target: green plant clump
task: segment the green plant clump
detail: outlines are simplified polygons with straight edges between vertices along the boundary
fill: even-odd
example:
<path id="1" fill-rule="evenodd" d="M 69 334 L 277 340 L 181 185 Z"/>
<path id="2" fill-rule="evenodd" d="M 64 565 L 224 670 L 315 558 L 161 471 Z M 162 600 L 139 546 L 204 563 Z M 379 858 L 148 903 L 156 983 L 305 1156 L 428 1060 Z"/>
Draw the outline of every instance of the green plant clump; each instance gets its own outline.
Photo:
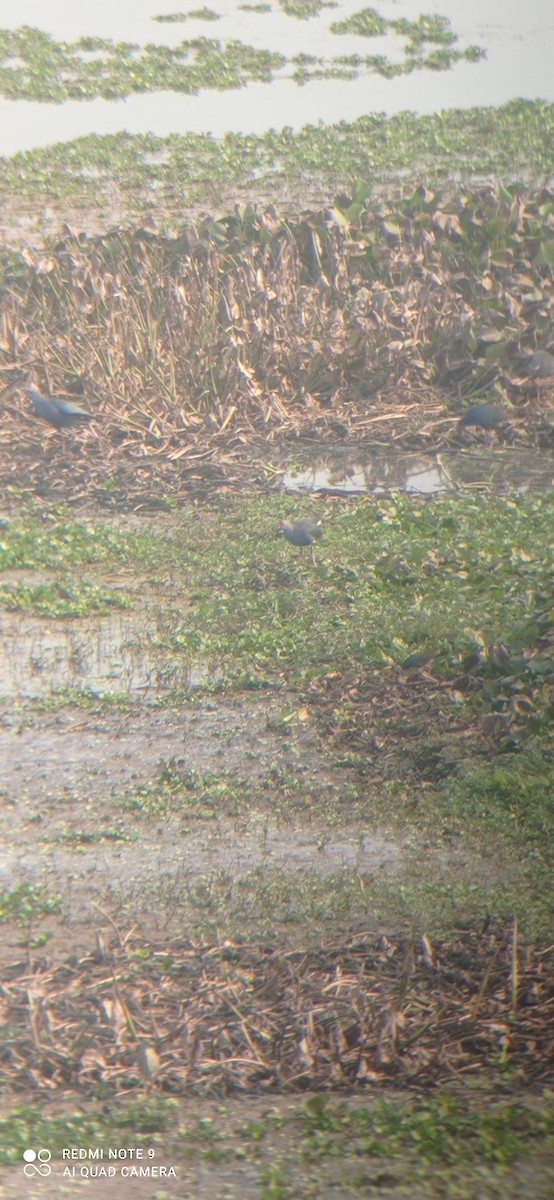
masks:
<path id="1" fill-rule="evenodd" d="M 385 36 L 390 23 L 374 9 L 366 8 L 341 21 L 333 22 L 330 26 L 330 31 L 336 34 L 347 34 L 368 37 Z"/>
<path id="2" fill-rule="evenodd" d="M 171 13 L 158 15 L 152 17 L 152 20 L 161 23 L 181 23 L 187 20 L 190 14 L 180 12 Z"/>
<path id="3" fill-rule="evenodd" d="M 345 180 L 372 178 L 375 183 L 392 180 L 400 174 L 418 182 L 423 175 L 429 186 L 456 177 L 468 180 L 493 175 L 509 184 L 550 176 L 552 169 L 551 147 L 554 136 L 554 104 L 517 100 L 497 109 L 452 110 L 426 116 L 405 112 L 388 117 L 377 114 L 324 127 L 309 125 L 294 133 L 292 129 L 271 130 L 260 136 L 229 134 L 220 139 L 203 134 L 170 135 L 162 139 L 153 135 L 94 135 L 1 159 L 0 194 L 6 207 L 15 195 L 19 208 L 22 202 L 44 203 L 51 196 L 87 208 L 106 203 L 112 194 L 114 173 L 130 212 L 142 212 L 152 206 L 152 193 L 156 193 L 156 211 L 162 202 L 169 211 L 182 218 L 182 180 L 186 177 L 188 203 L 209 203 L 220 206 L 226 194 L 239 188 L 244 192 L 267 185 L 306 188 L 307 178 L 315 189 L 343 188 Z M 374 69 L 388 70 L 385 58 Z"/>
<path id="4" fill-rule="evenodd" d="M 68 99 L 90 100 L 98 96 L 108 99 L 121 98 L 133 93 L 162 89 L 194 94 L 205 88 L 225 89 L 241 87 L 253 80 L 269 83 L 288 62 L 284 56 L 231 40 L 225 43 L 202 37 L 183 42 L 173 47 L 149 43 L 142 48 L 135 44 L 85 37 L 72 44 L 54 41 L 49 35 L 28 26 L 13 30 L 0 30 L 0 93 L 9 98 L 61 103 Z M 466 57 L 476 62 L 482 52 L 472 46 L 469 52 L 453 50 L 451 43 L 457 39 L 441 26 L 431 22 L 402 31 L 408 34 L 403 63 L 393 63 L 381 56 L 363 58 L 346 73 L 334 59 L 312 71 L 296 72 L 293 77 L 303 83 L 322 77 L 357 77 L 361 69 L 374 70 L 389 76 L 421 68 L 448 69 L 454 62 Z M 369 9 L 331 27 L 337 33 L 353 31 L 373 36 L 386 32 L 388 25 L 374 10 Z M 311 16 L 321 7 L 320 0 L 286 0 L 288 13 L 298 16 Z M 205 7 L 186 13 L 186 18 L 208 21 L 220 20 L 219 14 Z M 424 42 L 439 42 L 441 47 L 426 58 L 420 53 Z M 175 20 L 182 14 L 173 14 L 170 19 Z"/>
<path id="5" fill-rule="evenodd" d="M 334 0 L 278 0 L 279 6 L 286 15 L 300 19 L 309 19 L 316 16 L 325 8 L 329 8 L 336 7 Z"/>
<path id="6" fill-rule="evenodd" d="M 0 607 L 12 612 L 22 611 L 56 619 L 84 617 L 89 614 L 104 615 L 116 609 L 120 610 L 132 607 L 132 601 L 115 589 L 83 581 L 79 584 L 60 583 L 31 585 L 19 583 L 0 586 Z"/>
<path id="7" fill-rule="evenodd" d="M 27 1104 L 18 1106 L 7 1116 L 0 1120 L 0 1137 L 6 1162 L 20 1164 L 24 1150 L 33 1144 L 47 1146 L 53 1156 L 69 1145 L 77 1145 L 93 1149 L 103 1142 L 111 1147 L 118 1138 L 122 1141 L 125 1135 L 144 1136 L 170 1129 L 176 1124 L 176 1101 L 149 1096 L 136 1101 L 120 1101 L 116 1104 L 95 1105 L 94 1113 L 76 1112 L 51 1116 L 41 1104 Z"/>
<path id="8" fill-rule="evenodd" d="M 431 1099 L 416 1097 L 409 1106 L 399 1101 L 379 1100 L 374 1107 L 355 1106 L 329 1101 L 322 1095 L 313 1097 L 306 1104 L 304 1152 L 307 1156 L 335 1154 L 346 1137 L 352 1138 L 362 1155 L 393 1158 L 409 1154 L 422 1163 L 460 1164 L 475 1161 L 502 1164 L 531 1153 L 533 1144 L 554 1135 L 554 1121 L 547 1109 L 536 1112 L 516 1104 L 498 1104 L 487 1109 L 444 1090 Z"/>
<path id="9" fill-rule="evenodd" d="M 167 546 L 164 539 L 145 533 L 122 532 L 102 523 L 95 524 L 69 520 L 57 513 L 40 518 L 31 512 L 7 523 L 2 531 L 0 546 L 0 571 L 15 568 L 35 569 L 44 568 L 66 569 L 92 563 L 131 564 L 141 563 L 155 565 L 166 558 Z M 105 599 L 113 594 L 110 589 Z"/>
<path id="10" fill-rule="evenodd" d="M 55 41 L 47 34 L 27 26 L 14 30 L 0 30 L 0 94 L 10 99 L 28 99 L 59 104 L 69 99 L 88 100 L 98 97 L 117 100 L 133 93 L 167 89 L 194 95 L 203 88 L 227 89 L 241 87 L 250 80 L 271 81 L 274 72 L 285 66 L 286 60 L 282 55 L 231 40 L 223 45 L 218 41 L 202 37 L 182 42 L 176 46 L 148 44 L 142 48 L 134 44 L 87 38 L 72 44 Z M 218 20 L 218 14 L 204 8 L 187 15 L 205 20 Z M 20 65 L 10 65 L 15 58 Z"/>
<path id="11" fill-rule="evenodd" d="M 61 906 L 61 897 L 53 895 L 48 895 L 43 887 L 26 882 L 15 889 L 0 889 L 0 924 L 13 921 L 20 925 L 26 926 L 39 919 L 50 914 L 59 913 Z"/>

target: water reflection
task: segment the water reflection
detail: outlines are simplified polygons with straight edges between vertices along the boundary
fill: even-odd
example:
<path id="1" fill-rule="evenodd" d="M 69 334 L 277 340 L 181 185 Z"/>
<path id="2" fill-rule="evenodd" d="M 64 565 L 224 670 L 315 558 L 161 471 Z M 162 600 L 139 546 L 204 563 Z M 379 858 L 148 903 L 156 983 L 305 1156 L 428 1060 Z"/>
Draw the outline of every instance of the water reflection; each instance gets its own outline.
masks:
<path id="1" fill-rule="evenodd" d="M 396 490 L 427 495 L 438 494 L 457 490 L 482 488 L 496 492 L 544 491 L 552 487 L 554 482 L 554 459 L 552 453 L 520 448 L 506 450 L 496 447 L 492 452 L 478 451 L 446 454 L 405 453 L 381 450 L 361 454 L 359 450 L 319 451 L 285 468 L 282 483 L 285 491 L 325 491 L 343 494 L 370 493 L 377 494 Z"/>
<path id="2" fill-rule="evenodd" d="M 60 689 L 86 689 L 96 694 L 117 693 L 146 696 L 150 693 L 197 686 L 211 676 L 200 664 L 192 665 L 183 654 L 169 657 L 156 644 L 156 624 L 141 616 L 115 613 L 107 617 L 50 622 L 23 614 L 1 612 L 0 617 L 0 634 L 3 643 L 2 670 L 0 693 L 5 697 L 24 699 L 41 697 Z"/>

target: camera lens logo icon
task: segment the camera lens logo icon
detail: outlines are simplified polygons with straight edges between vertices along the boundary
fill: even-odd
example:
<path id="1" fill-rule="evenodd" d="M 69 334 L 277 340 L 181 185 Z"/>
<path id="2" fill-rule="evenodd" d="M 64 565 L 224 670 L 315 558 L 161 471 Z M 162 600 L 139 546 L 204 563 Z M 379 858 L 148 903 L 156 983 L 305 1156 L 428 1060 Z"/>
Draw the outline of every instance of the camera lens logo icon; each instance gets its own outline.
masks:
<path id="1" fill-rule="evenodd" d="M 52 1169 L 50 1165 L 51 1152 L 44 1148 L 39 1149 L 38 1152 L 31 1148 L 23 1151 L 23 1157 L 25 1164 L 23 1169 L 25 1176 L 30 1177 L 36 1175 L 47 1177 L 50 1175 Z"/>

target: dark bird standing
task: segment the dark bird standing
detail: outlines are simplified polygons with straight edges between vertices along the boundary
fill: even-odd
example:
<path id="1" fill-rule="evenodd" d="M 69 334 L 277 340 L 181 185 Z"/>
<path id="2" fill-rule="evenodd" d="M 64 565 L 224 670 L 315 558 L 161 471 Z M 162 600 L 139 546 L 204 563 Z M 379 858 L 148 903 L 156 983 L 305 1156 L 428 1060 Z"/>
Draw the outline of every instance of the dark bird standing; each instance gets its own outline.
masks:
<path id="1" fill-rule="evenodd" d="M 510 413 L 506 410 L 489 403 L 474 403 L 462 417 L 459 423 L 459 429 L 472 426 L 482 428 L 488 431 L 499 430 L 503 429 L 510 423 L 511 419 Z"/>
<path id="2" fill-rule="evenodd" d="M 37 388 L 31 385 L 26 390 L 27 394 L 33 403 L 36 416 L 48 422 L 59 431 L 93 419 L 93 415 L 87 411 L 82 409 L 67 401 L 57 397 L 47 398 L 40 393 Z"/>
<path id="3" fill-rule="evenodd" d="M 295 522 L 285 521 L 281 522 L 278 529 L 291 544 L 300 548 L 309 546 L 311 550 L 312 560 L 315 566 L 316 558 L 315 560 L 314 542 L 322 537 L 321 521 L 312 519 L 300 519 Z"/>

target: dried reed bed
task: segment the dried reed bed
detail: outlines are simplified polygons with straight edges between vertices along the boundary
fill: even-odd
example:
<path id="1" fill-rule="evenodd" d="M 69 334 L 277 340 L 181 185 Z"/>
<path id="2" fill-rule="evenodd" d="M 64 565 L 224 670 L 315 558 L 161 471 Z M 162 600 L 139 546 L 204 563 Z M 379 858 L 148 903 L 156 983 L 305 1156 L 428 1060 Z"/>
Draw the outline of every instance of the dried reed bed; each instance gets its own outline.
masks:
<path id="1" fill-rule="evenodd" d="M 548 241 L 554 206 L 543 194 L 525 197 L 500 189 L 444 197 L 419 189 L 409 197 L 380 198 L 363 204 L 344 198 L 334 208 L 288 220 L 271 208 L 261 213 L 250 207 L 218 220 L 207 217 L 169 232 L 147 225 L 90 238 L 69 228 L 49 253 L 5 253 L 1 268 L 0 373 L 4 410 L 0 439 L 8 455 L 45 479 L 59 471 L 52 438 L 47 463 L 36 452 L 43 431 L 32 425 L 19 388 L 31 378 L 44 389 L 83 397 L 99 418 L 86 438 L 88 483 L 111 477 L 134 490 L 138 481 L 162 479 L 164 487 L 208 458 L 238 456 L 248 447 L 308 436 L 335 441 L 350 434 L 415 447 L 439 442 L 454 429 L 462 399 L 495 392 L 523 403 L 528 424 L 542 412 L 533 387 L 514 386 L 514 348 L 544 342 L 551 326 L 554 293 Z"/>
<path id="2" fill-rule="evenodd" d="M 148 945 L 132 935 L 118 939 L 108 951 L 101 942 L 97 953 L 50 965 L 44 961 L 3 971 L 2 1000 L 10 1036 L 0 1047 L 4 1077 L 14 1088 L 31 1087 L 50 1094 L 64 1088 L 95 1089 L 100 1084 L 121 1092 L 147 1081 L 169 1091 L 301 1090 L 307 1088 L 344 1088 L 387 1081 L 420 1087 L 504 1065 L 523 1085 L 547 1079 L 554 1041 L 554 976 L 547 970 L 552 951 L 520 946 L 516 922 L 506 933 L 462 933 L 434 946 L 427 936 L 411 940 L 359 934 L 347 940 L 294 951 L 231 943 L 208 945 L 182 940 Z"/>

